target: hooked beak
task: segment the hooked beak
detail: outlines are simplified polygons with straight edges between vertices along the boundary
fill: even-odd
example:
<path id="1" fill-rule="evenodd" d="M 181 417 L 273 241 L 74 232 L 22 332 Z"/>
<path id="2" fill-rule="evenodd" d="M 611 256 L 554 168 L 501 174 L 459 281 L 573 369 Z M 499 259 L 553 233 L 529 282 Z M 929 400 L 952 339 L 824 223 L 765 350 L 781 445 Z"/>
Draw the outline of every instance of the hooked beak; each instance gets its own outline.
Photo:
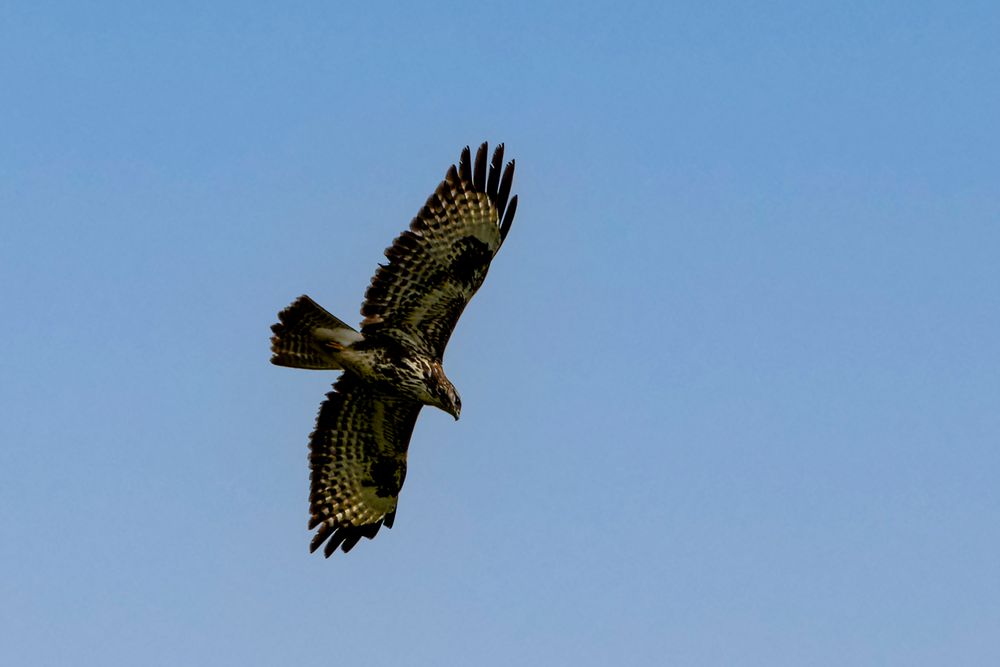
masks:
<path id="1" fill-rule="evenodd" d="M 456 399 L 453 404 L 446 408 L 446 412 L 447 412 L 454 417 L 455 421 L 458 421 L 460 416 L 461 410 L 461 399 Z"/>

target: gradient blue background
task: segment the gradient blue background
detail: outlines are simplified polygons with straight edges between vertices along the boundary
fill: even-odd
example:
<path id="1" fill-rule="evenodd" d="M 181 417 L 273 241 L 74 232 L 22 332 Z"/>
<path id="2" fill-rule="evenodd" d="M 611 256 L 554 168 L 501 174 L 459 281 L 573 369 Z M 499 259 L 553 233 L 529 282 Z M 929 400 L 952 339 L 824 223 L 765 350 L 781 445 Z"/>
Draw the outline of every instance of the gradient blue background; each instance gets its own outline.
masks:
<path id="1" fill-rule="evenodd" d="M 0 405 L 0 662 L 9 665 L 1000 665 L 1000 10 L 995 2 L 394 3 L 390 6 L 329 2 L 7 3 L 0 5 Z M 428 409 L 417 424 L 396 527 L 329 561 L 308 554 L 306 438 L 332 375 L 271 367 L 267 339 L 277 311 L 303 292 L 351 322 L 383 248 L 410 220 L 465 144 L 504 141 L 518 165 L 519 216 L 486 284 L 461 321 L 445 361 L 465 403 L 461 422 Z"/>

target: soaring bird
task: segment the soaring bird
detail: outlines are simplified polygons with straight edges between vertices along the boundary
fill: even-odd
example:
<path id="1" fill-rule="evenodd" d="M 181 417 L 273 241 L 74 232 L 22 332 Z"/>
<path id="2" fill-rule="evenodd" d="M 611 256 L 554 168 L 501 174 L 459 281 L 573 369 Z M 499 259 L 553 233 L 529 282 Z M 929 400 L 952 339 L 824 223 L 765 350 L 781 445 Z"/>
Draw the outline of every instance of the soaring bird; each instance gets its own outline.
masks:
<path id="1" fill-rule="evenodd" d="M 504 144 L 498 145 L 487 164 L 487 143 L 481 144 L 473 163 L 469 146 L 462 151 L 457 169 L 454 165 L 408 227 L 385 251 L 388 263 L 379 265 L 365 294 L 359 332 L 303 295 L 278 314 L 279 322 L 272 326 L 271 363 L 285 367 L 343 371 L 321 406 L 309 443 L 311 479 L 309 530 L 316 530 L 309 548 L 314 553 L 321 545 L 327 558 L 339 548 L 347 553 L 363 537 L 372 539 L 383 525 L 391 529 L 405 475 L 408 444 L 418 415 L 424 405 L 436 407 L 459 419 L 462 400 L 442 369 L 445 348 L 461 314 L 482 283 L 511 226 L 517 206 L 517 195 L 509 199 L 514 173 L 514 160 L 503 165 Z"/>

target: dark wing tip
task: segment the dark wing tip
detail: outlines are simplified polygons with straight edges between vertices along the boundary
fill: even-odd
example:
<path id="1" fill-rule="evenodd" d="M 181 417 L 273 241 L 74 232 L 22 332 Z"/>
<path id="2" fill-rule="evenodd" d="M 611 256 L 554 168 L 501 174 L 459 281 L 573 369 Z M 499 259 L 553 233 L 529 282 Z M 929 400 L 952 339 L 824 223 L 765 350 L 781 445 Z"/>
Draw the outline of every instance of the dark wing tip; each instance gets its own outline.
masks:
<path id="1" fill-rule="evenodd" d="M 508 220 L 508 225 L 513 216 L 505 216 L 513 180 L 516 161 L 511 160 L 501 169 L 506 145 L 502 142 L 496 145 L 491 158 L 487 162 L 488 142 L 483 142 L 479 146 L 473 162 L 470 145 L 465 146 L 461 152 L 458 166 L 451 165 L 447 171 L 445 178 L 428 200 L 427 204 L 411 222 L 410 229 L 419 232 L 426 231 L 427 225 L 423 218 L 427 215 L 427 206 L 436 199 L 441 202 L 448 197 L 449 186 L 459 182 L 469 183 L 474 191 L 486 193 L 496 208 L 498 221 L 502 225 L 504 220 Z M 392 251 L 391 246 L 386 252 Z"/>
<path id="2" fill-rule="evenodd" d="M 515 160 L 510 160 L 504 169 L 494 201 L 498 212 L 498 219 L 502 221 L 504 216 L 511 190 L 515 168 Z"/>
<path id="3" fill-rule="evenodd" d="M 474 163 L 471 158 L 471 149 L 467 145 L 462 151 L 457 172 L 458 178 L 471 184 L 474 191 L 486 193 L 496 208 L 502 242 L 505 238 L 513 221 L 517 198 L 516 196 L 509 200 L 516 164 L 516 160 L 511 160 L 503 167 L 503 161 L 505 145 L 501 143 L 497 144 L 487 167 L 488 143 L 484 142 L 478 147 Z M 454 170 L 452 166 L 445 179 L 450 183 Z"/>
<path id="4" fill-rule="evenodd" d="M 486 162 L 488 147 L 487 142 L 483 142 L 479 147 L 476 155 L 472 181 L 475 191 L 480 192 L 486 192 L 487 160 Z"/>
<path id="5" fill-rule="evenodd" d="M 472 182 L 471 157 L 470 146 L 465 146 L 461 153 L 458 170 L 461 180 L 469 182 Z"/>
<path id="6" fill-rule="evenodd" d="M 311 541 L 309 549 L 311 553 L 315 552 L 330 536 L 337 528 L 331 523 L 322 523 Z M 314 527 L 313 522 L 310 522 L 310 530 Z"/>
<path id="7" fill-rule="evenodd" d="M 327 559 L 332 555 L 343 542 L 347 536 L 346 530 L 336 530 L 324 548 L 324 555 Z"/>
<path id="8" fill-rule="evenodd" d="M 360 526 L 338 525 L 332 522 L 322 523 L 310 544 L 310 553 L 314 553 L 326 542 L 323 551 L 325 557 L 329 558 L 339 548 L 346 554 L 363 538 L 371 539 L 375 537 L 383 523 L 391 528 L 391 521 L 387 521 L 387 517 L 373 523 Z"/>
<path id="9" fill-rule="evenodd" d="M 496 203 L 503 159 L 504 145 L 505 144 L 501 143 L 496 146 L 490 163 L 488 183 L 487 182 L 486 192 L 491 199 Z"/>
<path id="10" fill-rule="evenodd" d="M 517 206 L 518 198 L 516 194 L 511 200 L 509 205 L 507 208 L 500 227 L 501 244 L 504 241 L 511 226 L 513 221 Z"/>
<path id="11" fill-rule="evenodd" d="M 344 541 L 341 546 L 342 551 L 345 553 L 349 552 L 357 543 L 361 539 L 362 535 L 354 532 L 344 539 Z"/>

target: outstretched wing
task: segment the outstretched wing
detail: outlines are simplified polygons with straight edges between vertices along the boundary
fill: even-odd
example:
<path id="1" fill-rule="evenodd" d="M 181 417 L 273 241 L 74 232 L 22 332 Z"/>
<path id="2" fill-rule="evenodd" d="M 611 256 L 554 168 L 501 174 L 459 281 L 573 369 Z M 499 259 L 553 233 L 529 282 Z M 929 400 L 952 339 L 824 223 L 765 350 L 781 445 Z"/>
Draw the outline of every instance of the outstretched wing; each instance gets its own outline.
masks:
<path id="1" fill-rule="evenodd" d="M 337 381 L 320 409 L 315 429 L 310 438 L 311 495 L 309 529 L 319 528 L 309 548 L 312 553 L 326 541 L 324 552 L 328 558 L 339 546 L 346 553 L 363 537 L 373 538 L 381 526 L 392 527 L 398 496 L 405 477 L 407 447 L 422 404 L 376 393 L 350 373 L 344 373 Z"/>
<path id="2" fill-rule="evenodd" d="M 470 165 L 470 148 L 463 149 L 458 168 L 450 167 L 445 178 L 409 226 L 384 253 L 390 261 L 377 270 L 366 293 L 362 311 L 362 333 L 366 336 L 384 334 L 406 343 L 423 353 L 441 360 L 448 340 L 462 312 L 485 278 L 491 262 L 506 237 L 516 211 L 517 195 L 508 202 L 514 171 L 514 160 L 503 167 L 503 143 L 497 146 L 487 169 L 487 143 L 478 148 L 474 166 Z"/>

